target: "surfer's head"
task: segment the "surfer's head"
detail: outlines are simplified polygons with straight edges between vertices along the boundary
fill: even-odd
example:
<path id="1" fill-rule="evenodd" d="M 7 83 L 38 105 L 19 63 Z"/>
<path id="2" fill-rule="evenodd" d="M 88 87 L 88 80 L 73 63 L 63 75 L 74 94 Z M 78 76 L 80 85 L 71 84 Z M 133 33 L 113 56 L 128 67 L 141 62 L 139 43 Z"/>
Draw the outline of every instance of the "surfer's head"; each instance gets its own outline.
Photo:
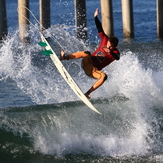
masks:
<path id="1" fill-rule="evenodd" d="M 108 36 L 107 48 L 112 49 L 112 50 L 115 49 L 118 44 L 118 38 L 114 36 L 110 36 L 109 38 Z"/>
<path id="2" fill-rule="evenodd" d="M 109 36 L 111 37 L 108 37 L 108 41 L 111 41 L 109 42 L 113 45 L 112 46 L 116 47 L 117 46 L 119 41 L 117 37 L 113 36 Z"/>

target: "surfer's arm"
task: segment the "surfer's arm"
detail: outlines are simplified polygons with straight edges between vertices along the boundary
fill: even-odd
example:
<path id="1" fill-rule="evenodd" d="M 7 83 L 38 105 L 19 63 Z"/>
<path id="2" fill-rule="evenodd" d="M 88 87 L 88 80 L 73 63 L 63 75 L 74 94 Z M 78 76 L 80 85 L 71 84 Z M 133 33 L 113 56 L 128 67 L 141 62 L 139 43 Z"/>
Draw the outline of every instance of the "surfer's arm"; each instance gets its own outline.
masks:
<path id="1" fill-rule="evenodd" d="M 111 50 L 110 53 L 116 60 L 119 60 L 120 58 L 120 54 Z"/>
<path id="2" fill-rule="evenodd" d="M 98 31 L 98 33 L 103 32 L 103 30 L 102 25 L 97 16 L 98 16 L 98 10 L 97 8 L 94 14 L 94 16 L 96 27 Z"/>

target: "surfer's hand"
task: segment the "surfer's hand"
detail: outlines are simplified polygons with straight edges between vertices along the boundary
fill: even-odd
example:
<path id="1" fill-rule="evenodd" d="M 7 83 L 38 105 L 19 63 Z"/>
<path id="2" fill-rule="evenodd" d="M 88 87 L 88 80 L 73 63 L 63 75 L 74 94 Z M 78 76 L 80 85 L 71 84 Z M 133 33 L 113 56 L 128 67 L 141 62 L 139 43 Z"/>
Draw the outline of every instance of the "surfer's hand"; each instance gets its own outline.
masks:
<path id="1" fill-rule="evenodd" d="M 98 16 L 99 13 L 98 8 L 97 8 L 94 14 L 94 17 Z"/>

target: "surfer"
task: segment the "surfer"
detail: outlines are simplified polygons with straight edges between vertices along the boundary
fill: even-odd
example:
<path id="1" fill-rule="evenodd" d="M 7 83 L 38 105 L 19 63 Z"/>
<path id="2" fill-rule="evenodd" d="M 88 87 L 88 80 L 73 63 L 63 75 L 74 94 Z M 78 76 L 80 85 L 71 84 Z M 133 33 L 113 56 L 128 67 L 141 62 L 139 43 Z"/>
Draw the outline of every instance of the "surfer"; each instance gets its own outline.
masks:
<path id="1" fill-rule="evenodd" d="M 93 85 L 85 94 L 87 98 L 91 98 L 90 93 L 97 89 L 98 88 L 106 81 L 107 77 L 107 75 L 103 72 L 101 70 L 115 60 L 119 60 L 120 58 L 120 54 L 117 48 L 116 48 L 118 44 L 118 40 L 117 37 L 111 36 L 109 37 L 104 33 L 101 22 L 99 21 L 98 16 L 99 12 L 97 8 L 94 14 L 95 23 L 98 31 L 98 33 L 101 39 L 101 42 L 99 46 L 95 51 L 95 52 L 91 54 L 89 51 L 81 51 L 68 55 L 63 51 L 61 51 L 60 60 L 65 60 L 82 58 L 82 67 L 85 72 L 86 75 L 97 80 Z"/>

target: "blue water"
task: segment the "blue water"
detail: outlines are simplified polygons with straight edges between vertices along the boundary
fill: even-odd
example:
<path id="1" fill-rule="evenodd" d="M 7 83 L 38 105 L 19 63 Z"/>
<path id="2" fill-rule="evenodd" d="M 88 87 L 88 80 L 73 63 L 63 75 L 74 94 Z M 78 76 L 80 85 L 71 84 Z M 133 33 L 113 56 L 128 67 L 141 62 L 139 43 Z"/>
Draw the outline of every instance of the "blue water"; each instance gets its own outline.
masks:
<path id="1" fill-rule="evenodd" d="M 123 40 L 121 13 L 121 0 L 113 0 L 115 35 L 119 38 L 120 42 L 118 47 L 121 53 L 121 59 L 113 63 L 103 70 L 108 76 L 108 80 L 97 90 L 93 93 L 91 101 L 96 108 L 103 114 L 101 116 L 91 110 L 80 101 L 62 78 L 48 56 L 41 55 L 42 48 L 37 44 L 40 40 L 39 32 L 32 26 L 30 28 L 31 43 L 23 47 L 19 40 L 17 13 L 17 0 L 6 0 L 7 4 L 8 36 L 0 45 L 0 153 L 0 162 L 4 163 L 17 162 L 54 163 L 69 162 L 101 162 L 148 163 L 159 163 L 163 162 L 163 123 L 162 119 L 163 113 L 163 46 L 162 41 L 157 39 L 156 24 L 156 4 L 155 0 L 133 1 L 134 17 L 135 38 L 130 40 Z M 46 35 L 59 41 L 69 54 L 81 50 L 90 50 L 92 53 L 99 41 L 94 23 L 93 16 L 95 9 L 100 7 L 100 1 L 87 0 L 87 19 L 88 43 L 86 44 L 76 39 L 75 34 L 75 25 L 73 0 L 51 0 L 51 27 L 46 31 Z M 95 81 L 86 76 L 80 66 L 81 60 L 77 60 L 63 61 L 63 63 L 74 79 L 85 93 Z M 39 18 L 39 2 L 35 0 L 30 1 L 30 8 L 37 18 Z M 51 38 L 50 42 L 58 55 L 61 49 L 55 41 Z M 38 27 L 35 20 L 30 15 L 30 21 Z"/>

